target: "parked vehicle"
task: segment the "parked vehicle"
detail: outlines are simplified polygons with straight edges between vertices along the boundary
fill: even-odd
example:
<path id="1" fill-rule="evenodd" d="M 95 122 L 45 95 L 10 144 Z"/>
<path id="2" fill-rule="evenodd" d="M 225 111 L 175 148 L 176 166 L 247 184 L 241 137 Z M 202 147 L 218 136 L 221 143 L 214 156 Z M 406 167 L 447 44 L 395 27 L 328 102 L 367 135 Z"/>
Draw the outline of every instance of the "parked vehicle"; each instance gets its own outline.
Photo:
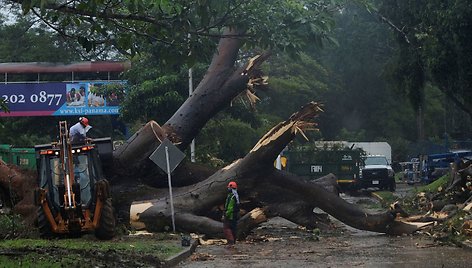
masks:
<path id="1" fill-rule="evenodd" d="M 317 148 L 335 148 L 333 147 L 341 148 L 347 148 L 353 150 L 360 150 L 364 151 L 366 155 L 384 155 L 391 164 L 392 162 L 392 150 L 390 144 L 386 142 L 362 142 L 340 141 L 316 141 L 314 143 Z"/>
<path id="2" fill-rule="evenodd" d="M 305 177 L 308 179 L 316 179 L 331 173 L 335 175 L 341 190 L 351 190 L 356 183 L 359 175 L 359 168 L 361 161 L 361 157 L 362 151 L 358 150 L 351 150 L 347 149 L 335 150 L 293 148 L 283 153 L 287 159 L 286 170 L 297 175 Z"/>
<path id="3" fill-rule="evenodd" d="M 388 162 L 388 163 L 392 163 L 392 150 L 390 145 L 386 142 L 347 142 L 347 146 L 353 149 L 362 149 L 366 154 L 367 155 L 381 155 L 385 156 Z"/>
<path id="4" fill-rule="evenodd" d="M 115 219 L 112 204 L 109 184 L 102 171 L 101 158 L 111 156 L 113 149 L 111 138 L 88 140 L 83 144 L 70 144 L 66 121 L 61 121 L 60 126 L 60 141 L 44 145 L 35 146 L 37 159 L 38 181 L 38 187 L 35 191 L 35 203 L 38 207 L 37 214 L 37 221 L 41 237 L 48 238 L 63 234 L 77 236 L 85 232 L 94 231 L 98 239 L 110 239 L 114 236 L 115 226 Z"/>
<path id="5" fill-rule="evenodd" d="M 8 144 L 0 144 L 0 159 L 7 164 L 11 164 L 19 166 L 20 168 L 33 170 L 36 169 L 36 165 L 35 152 L 33 148 L 18 148 Z"/>
<path id="6" fill-rule="evenodd" d="M 458 151 L 439 154 L 434 154 L 428 155 L 421 157 L 424 159 L 423 164 L 422 170 L 423 170 L 422 182 L 426 183 L 430 183 L 447 173 L 450 167 L 450 163 L 454 163 L 458 164 L 461 159 L 466 158 L 472 159 L 472 151 L 465 150 L 463 151 Z"/>
<path id="7" fill-rule="evenodd" d="M 390 191 L 395 191 L 396 189 L 395 174 L 390 164 L 387 159 L 385 155 L 370 155 L 363 157 L 364 164 L 361 168 L 359 179 L 357 185 L 357 189 L 375 188 L 382 189 L 380 190 L 386 189 Z"/>
<path id="8" fill-rule="evenodd" d="M 406 162 L 401 162 L 400 164 L 402 168 L 402 172 L 403 174 L 402 179 L 410 185 L 412 185 L 421 181 L 421 170 L 420 168 L 421 164 L 418 158 L 413 158 L 410 161 Z"/>

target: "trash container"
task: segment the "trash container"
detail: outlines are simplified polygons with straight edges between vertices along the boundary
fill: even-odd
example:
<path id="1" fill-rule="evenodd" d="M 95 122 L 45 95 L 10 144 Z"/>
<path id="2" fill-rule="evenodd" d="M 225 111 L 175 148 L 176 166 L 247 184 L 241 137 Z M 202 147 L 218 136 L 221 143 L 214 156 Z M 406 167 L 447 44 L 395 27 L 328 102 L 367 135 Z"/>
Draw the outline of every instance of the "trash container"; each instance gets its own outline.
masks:
<path id="1" fill-rule="evenodd" d="M 11 153 L 11 163 L 20 167 L 26 169 L 34 170 L 36 167 L 36 161 L 35 150 L 32 148 L 12 148 L 10 149 Z"/>
<path id="2" fill-rule="evenodd" d="M 0 144 L 0 160 L 1 160 L 6 163 L 11 163 L 10 155 L 10 151 L 11 145 L 5 144 Z"/>

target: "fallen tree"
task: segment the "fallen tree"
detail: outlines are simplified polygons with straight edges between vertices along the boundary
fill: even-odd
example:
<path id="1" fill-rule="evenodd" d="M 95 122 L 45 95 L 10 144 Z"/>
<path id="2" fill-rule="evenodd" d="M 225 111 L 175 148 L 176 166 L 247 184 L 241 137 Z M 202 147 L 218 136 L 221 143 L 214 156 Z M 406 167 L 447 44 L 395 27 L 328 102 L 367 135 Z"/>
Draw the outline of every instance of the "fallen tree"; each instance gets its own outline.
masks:
<path id="1" fill-rule="evenodd" d="M 420 191 L 414 196 L 401 201 L 414 215 L 405 218 L 406 221 L 427 222 L 437 223 L 429 227 L 426 233 L 441 242 L 457 244 L 461 247 L 463 241 L 469 239 L 472 234 L 472 161 L 463 158 L 460 162 L 451 165 L 449 173 L 430 184 L 426 186 L 420 187 Z"/>
<path id="2" fill-rule="evenodd" d="M 21 169 L 14 165 L 8 165 L 0 160 L 0 200 L 3 208 L 13 209 L 14 212 L 23 216 L 27 223 L 33 223 L 35 217 L 35 213 L 36 208 L 33 204 L 33 190 L 36 186 L 36 174 L 31 171 L 26 171 Z"/>
<path id="3" fill-rule="evenodd" d="M 74 33 L 81 43 L 89 48 L 97 44 L 107 44 L 100 37 L 118 46 L 121 52 L 135 47 L 121 47 L 120 44 L 130 44 L 146 39 L 153 43 L 161 41 L 164 49 L 182 48 L 178 52 L 187 54 L 185 47 L 198 44 L 199 38 L 194 43 L 191 38 L 213 34 L 225 27 L 207 73 L 194 92 L 163 126 L 151 121 L 142 128 L 114 153 L 114 163 L 105 169 L 111 181 L 118 212 L 127 212 L 133 201 L 147 199 L 151 201 L 138 203 L 142 211 L 136 214 L 147 228 L 159 230 L 170 224 L 169 198 L 166 190 L 158 187 L 165 186 L 166 176 L 147 158 L 162 141 L 167 138 L 183 151 L 210 118 L 229 105 L 238 94 L 246 96 L 253 101 L 257 100 L 255 90 L 267 82 L 259 68 L 270 53 L 263 53 L 254 57 L 241 67 L 236 60 L 244 41 L 242 36 L 255 40 L 252 45 L 285 49 L 294 48 L 306 48 L 321 43 L 330 27 L 330 15 L 337 11 L 336 1 L 316 1 L 297 6 L 290 2 L 276 1 L 265 10 L 266 3 L 257 1 L 230 1 L 220 6 L 220 12 L 206 12 L 208 6 L 204 3 L 199 3 L 206 14 L 213 18 L 215 23 L 210 27 L 205 23 L 195 29 L 195 23 L 185 24 L 200 18 L 191 12 L 177 12 L 177 10 L 194 10 L 194 3 L 187 9 L 182 9 L 182 3 L 176 3 L 175 8 L 157 8 L 153 2 L 138 2 L 125 6 L 111 1 L 78 5 L 73 2 L 39 4 L 26 1 L 7 1 L 21 4 L 24 13 L 31 10 L 51 27 L 67 35 Z M 321 218 L 312 212 L 314 207 L 318 207 L 348 224 L 361 229 L 390 233 L 408 233 L 417 228 L 397 221 L 395 210 L 376 215 L 369 215 L 343 200 L 338 196 L 315 183 L 307 182 L 291 174 L 274 170 L 273 163 L 275 157 L 297 134 L 315 126 L 312 120 L 321 111 L 318 103 L 310 103 L 290 118 L 275 127 L 263 137 L 245 157 L 216 172 L 187 164 L 180 166 L 173 176 L 175 188 L 176 222 L 179 230 L 194 231 L 218 236 L 222 228 L 214 209 L 219 207 L 224 199 L 226 184 L 231 179 L 240 182 L 244 209 L 251 212 L 245 214 L 240 221 L 242 233 L 246 233 L 260 222 L 272 216 L 279 215 L 303 226 L 314 227 Z M 23 199 L 13 207 L 33 199 L 31 190 L 18 186 L 11 191 Z M 71 17 L 82 26 L 75 32 L 69 30 Z M 27 176 L 17 176 L 18 180 L 29 181 L 21 185 L 28 185 L 35 180 Z M 267 27 L 278 14 L 283 16 L 267 31 Z M 247 19 L 260 14 L 260 19 L 246 23 Z M 287 43 L 286 36 L 296 40 L 295 44 Z M 110 27 L 98 32 L 96 25 Z M 183 31 L 176 30 L 176 25 L 182 25 Z M 231 11 L 238 11 L 234 18 Z M 90 35 L 83 32 L 89 29 Z M 0 183 L 4 188 L 5 180 Z M 124 39 L 116 38 L 122 35 Z"/>
<path id="4" fill-rule="evenodd" d="M 313 211 L 314 207 L 319 207 L 329 214 L 349 225 L 359 229 L 392 234 L 410 233 L 418 229 L 418 225 L 410 224 L 396 220 L 398 211 L 394 210 L 379 214 L 371 215 L 361 210 L 356 206 L 345 201 L 334 193 L 328 191 L 315 183 L 308 182 L 292 174 L 276 170 L 273 166 L 273 162 L 281 150 L 293 139 L 295 135 L 315 126 L 312 120 L 322 111 L 318 103 L 312 102 L 305 106 L 286 121 L 279 124 L 269 131 L 254 147 L 246 156 L 221 169 L 205 180 L 194 185 L 183 187 L 177 190 L 174 197 L 175 215 L 175 223 L 179 230 L 190 232 L 195 232 L 221 236 L 222 223 L 205 215 L 223 201 L 226 194 L 226 186 L 229 181 L 234 180 L 238 182 L 240 194 L 255 206 L 268 209 L 269 213 L 263 217 L 258 217 L 264 219 L 276 215 L 280 215 L 289 220 L 301 225 L 313 228 L 316 221 Z M 171 214 L 169 196 L 132 204 L 136 209 L 132 212 L 134 221 L 140 222 L 141 226 L 153 230 L 160 230 L 169 225 Z M 246 232 L 254 221 L 241 221 L 238 225 L 242 232 Z M 297 204 L 297 206 L 279 207 L 280 204 Z"/>
<path id="5" fill-rule="evenodd" d="M 241 186 L 240 193 L 244 200 L 243 206 L 247 212 L 239 222 L 241 234 L 246 234 L 259 223 L 273 216 L 281 216 L 303 226 L 314 228 L 323 218 L 312 212 L 316 206 L 351 226 L 361 229 L 392 234 L 411 233 L 419 227 L 396 220 L 397 211 L 393 210 L 378 215 L 369 215 L 355 206 L 346 202 L 337 195 L 314 183 L 308 182 L 294 175 L 276 170 L 273 166 L 275 158 L 295 136 L 315 127 L 314 119 L 321 111 L 321 105 L 312 101 L 287 120 L 277 125 L 264 136 L 245 157 L 215 172 L 192 165 L 182 165 L 176 172 L 174 185 L 182 186 L 174 190 L 175 215 L 176 225 L 179 230 L 203 233 L 214 236 L 220 236 L 222 230 L 218 215 L 217 209 L 224 200 L 226 186 L 229 180 L 237 180 Z M 253 101 L 257 99 L 254 94 L 256 88 L 265 85 L 266 81 L 259 67 L 270 54 L 266 53 L 253 57 L 243 67 L 235 67 L 235 63 L 241 43 L 235 36 L 242 33 L 236 29 L 228 28 L 224 35 L 232 37 L 222 38 L 206 75 L 195 91 L 188 99 L 162 127 L 152 120 L 138 131 L 122 146 L 115 151 L 113 165 L 107 167 L 107 172 L 110 177 L 118 210 L 123 221 L 127 222 L 129 208 L 134 201 L 142 200 L 133 204 L 138 210 L 131 213 L 136 222 L 153 231 L 165 230 L 171 220 L 169 197 L 167 191 L 155 187 L 165 185 L 166 176 L 147 158 L 166 137 L 183 151 L 210 118 L 229 104 L 238 95 L 245 95 Z M 24 200 L 32 200 L 31 192 L 23 192 Z M 17 192 L 26 190 L 17 188 Z"/>

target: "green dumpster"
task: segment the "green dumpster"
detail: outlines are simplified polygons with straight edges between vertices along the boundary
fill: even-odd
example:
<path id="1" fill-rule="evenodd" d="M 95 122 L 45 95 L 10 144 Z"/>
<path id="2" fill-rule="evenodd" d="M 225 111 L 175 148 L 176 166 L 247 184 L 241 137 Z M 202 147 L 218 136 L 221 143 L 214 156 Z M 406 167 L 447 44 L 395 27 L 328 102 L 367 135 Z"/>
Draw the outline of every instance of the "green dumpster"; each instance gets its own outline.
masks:
<path id="1" fill-rule="evenodd" d="M 326 175 L 330 173 L 334 174 L 337 178 L 337 182 L 342 189 L 354 188 L 357 178 L 358 180 L 361 151 L 355 150 L 319 150 L 309 149 L 307 150 L 290 150 L 285 153 L 287 160 L 287 171 L 291 173 L 311 179 L 315 179 Z"/>
<path id="2" fill-rule="evenodd" d="M 26 169 L 34 170 L 36 167 L 36 161 L 35 150 L 32 148 L 11 148 L 11 163 L 20 167 Z"/>
<path id="3" fill-rule="evenodd" d="M 1 160 L 6 163 L 10 163 L 11 159 L 10 158 L 10 151 L 11 145 L 5 144 L 0 144 L 0 160 Z"/>

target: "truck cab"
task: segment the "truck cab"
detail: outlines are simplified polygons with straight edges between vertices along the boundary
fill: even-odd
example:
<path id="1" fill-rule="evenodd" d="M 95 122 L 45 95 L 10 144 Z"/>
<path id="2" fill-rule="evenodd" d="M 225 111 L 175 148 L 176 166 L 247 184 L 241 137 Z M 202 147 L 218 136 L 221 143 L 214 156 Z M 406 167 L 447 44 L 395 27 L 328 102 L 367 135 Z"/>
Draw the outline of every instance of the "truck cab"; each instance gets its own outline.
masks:
<path id="1" fill-rule="evenodd" d="M 362 158 L 363 164 L 360 169 L 358 184 L 358 189 L 377 188 L 381 190 L 386 189 L 393 192 L 396 188 L 395 178 L 395 174 L 390 164 L 387 159 L 385 155 L 368 155 Z"/>

